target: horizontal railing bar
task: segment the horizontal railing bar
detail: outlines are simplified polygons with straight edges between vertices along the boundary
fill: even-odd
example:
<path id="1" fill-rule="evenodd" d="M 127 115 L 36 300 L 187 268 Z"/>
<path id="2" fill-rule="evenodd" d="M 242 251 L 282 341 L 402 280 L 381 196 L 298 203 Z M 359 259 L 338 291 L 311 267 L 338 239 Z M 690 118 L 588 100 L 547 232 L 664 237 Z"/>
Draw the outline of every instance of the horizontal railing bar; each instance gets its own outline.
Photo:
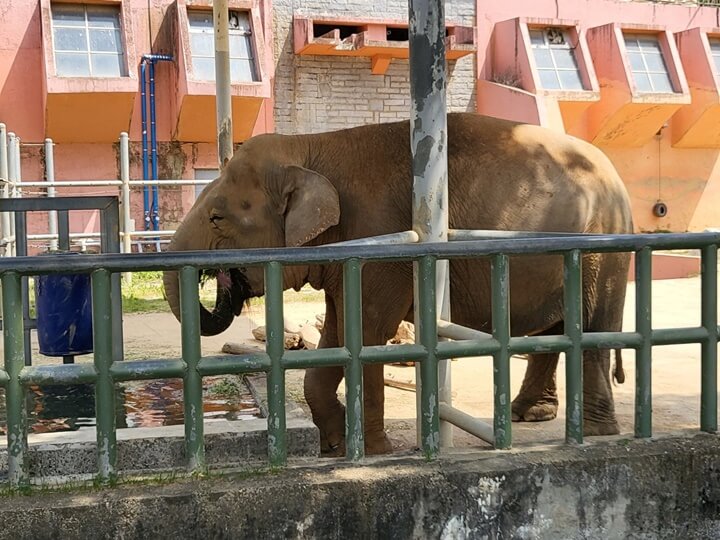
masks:
<path id="1" fill-rule="evenodd" d="M 439 415 L 440 419 L 451 423 L 464 431 L 481 439 L 484 441 L 494 445 L 495 440 L 493 426 L 476 418 L 445 403 L 439 402 Z"/>
<path id="2" fill-rule="evenodd" d="M 23 367 L 19 375 L 20 382 L 25 385 L 35 385 L 39 386 L 56 385 L 89 384 L 95 383 L 97 376 L 94 364 L 90 363 L 78 363 L 74 364 L 47 365 Z"/>
<path id="3" fill-rule="evenodd" d="M 608 349 L 631 348 L 636 348 L 642 345 L 642 337 L 639 333 L 629 332 L 594 332 L 590 333 L 583 333 L 581 339 L 582 349 Z"/>
<path id="4" fill-rule="evenodd" d="M 383 363 L 405 361 L 422 361 L 427 355 L 425 347 L 418 344 L 392 344 L 394 345 L 365 346 L 361 349 L 360 358 L 364 363 Z"/>
<path id="5" fill-rule="evenodd" d="M 79 272 L 103 268 L 113 272 L 157 270 L 175 270 L 183 266 L 226 268 L 264 264 L 270 261 L 286 264 L 340 263 L 353 258 L 359 258 L 368 261 L 388 261 L 415 260 L 425 256 L 441 258 L 478 258 L 500 253 L 511 255 L 544 254 L 562 253 L 574 249 L 591 252 L 616 252 L 631 251 L 646 247 L 658 249 L 697 248 L 720 243 L 720 233 L 684 233 L 676 234 L 609 235 L 527 239 L 512 239 L 439 243 L 357 246 L 320 246 L 314 247 L 195 251 L 133 254 L 112 254 L 80 255 L 71 259 L 64 258 L 61 265 L 53 256 L 0 258 L 0 272 L 12 270 L 27 275 L 40 273 Z"/>
<path id="6" fill-rule="evenodd" d="M 475 340 L 445 341 L 439 342 L 437 346 L 437 358 L 443 360 L 459 357 L 488 356 L 496 352 L 500 347 L 499 341 L 493 339 Z"/>
<path id="7" fill-rule="evenodd" d="M 564 335 L 550 335 L 546 336 L 532 336 L 510 337 L 509 350 L 511 354 L 524 354 L 537 353 L 560 352 L 565 352 L 571 347 L 572 343 L 570 338 Z"/>
<path id="8" fill-rule="evenodd" d="M 270 359 L 266 353 L 257 353 L 259 354 L 237 355 L 227 355 L 207 356 L 200 359 L 198 366 L 199 373 L 203 376 L 209 376 L 231 374 L 240 374 L 267 371 L 270 367 Z"/>
<path id="9" fill-rule="evenodd" d="M 692 328 L 682 328 L 656 329 L 652 330 L 651 337 L 651 343 L 654 345 L 666 345 L 699 343 L 708 338 L 708 331 L 703 327 L 696 327 Z"/>
<path id="10" fill-rule="evenodd" d="M 184 369 L 182 361 L 178 359 L 155 359 L 153 360 L 140 360 L 117 362 L 113 363 L 110 369 L 110 373 L 114 381 L 121 381 L 144 380 L 163 378 L 178 378 L 182 377 Z"/>
<path id="11" fill-rule="evenodd" d="M 344 366 L 350 359 L 350 354 L 348 350 L 343 347 L 338 348 L 326 348 L 310 350 L 290 350 L 285 352 L 280 365 L 285 369 L 294 369 L 312 367 L 321 367 Z"/>
<path id="12" fill-rule="evenodd" d="M 6 385 L 9 381 L 10 380 L 9 375 L 4 369 L 0 369 L 0 387 L 5 387 Z"/>
<path id="13" fill-rule="evenodd" d="M 480 331 L 440 319 L 437 320 L 438 336 L 449 339 L 458 340 L 466 340 L 489 339 L 493 338 L 491 334 Z"/>
<path id="14" fill-rule="evenodd" d="M 0 198 L 0 212 L 22 212 L 49 211 L 53 210 L 62 211 L 93 210 L 102 210 L 117 202 L 117 196 L 89 196 L 85 197 L 51 197 L 11 198 L 10 199 Z"/>

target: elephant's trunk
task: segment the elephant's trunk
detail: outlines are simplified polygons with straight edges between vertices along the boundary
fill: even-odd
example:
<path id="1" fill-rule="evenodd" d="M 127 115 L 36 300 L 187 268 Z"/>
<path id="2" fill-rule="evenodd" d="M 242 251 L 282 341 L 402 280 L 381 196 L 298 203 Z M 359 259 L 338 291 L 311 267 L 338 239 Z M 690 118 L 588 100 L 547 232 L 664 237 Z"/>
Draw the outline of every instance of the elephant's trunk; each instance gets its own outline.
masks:
<path id="1" fill-rule="evenodd" d="M 238 277 L 236 285 L 231 277 L 229 286 L 222 286 L 218 283 L 215 306 L 211 312 L 200 303 L 200 330 L 202 336 L 214 336 L 226 330 L 232 323 L 235 315 L 239 313 L 238 305 L 242 306 L 244 298 L 237 298 L 233 301 L 233 292 L 242 297 L 244 292 L 243 280 Z M 181 322 L 181 316 L 178 273 L 174 271 L 166 271 L 163 275 L 163 283 L 166 297 L 171 310 L 177 319 Z M 169 247 L 169 251 L 178 251 L 192 249 L 183 239 L 182 227 L 177 232 Z M 230 272 L 233 277 L 239 276 L 239 272 Z"/>

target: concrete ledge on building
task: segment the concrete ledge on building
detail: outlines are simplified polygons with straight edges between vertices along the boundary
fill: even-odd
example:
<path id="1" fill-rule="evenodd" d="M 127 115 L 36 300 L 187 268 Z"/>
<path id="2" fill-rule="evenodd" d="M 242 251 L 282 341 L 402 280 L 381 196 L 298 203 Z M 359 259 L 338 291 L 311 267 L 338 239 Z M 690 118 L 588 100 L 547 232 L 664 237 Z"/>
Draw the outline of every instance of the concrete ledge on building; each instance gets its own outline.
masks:
<path id="1" fill-rule="evenodd" d="M 223 419 L 206 420 L 204 424 L 206 459 L 210 469 L 255 465 L 264 465 L 267 461 L 267 413 L 266 380 L 264 374 L 245 378 L 265 418 L 232 421 Z M 97 472 L 96 453 L 96 432 L 93 427 L 78 431 L 37 434 L 29 436 L 29 454 L 31 475 L 37 484 L 57 484 L 69 480 L 82 480 L 90 478 Z M 132 475 L 186 470 L 187 462 L 185 456 L 184 425 L 118 429 L 118 468 L 123 473 Z M 288 398 L 286 407 L 288 454 L 293 457 L 316 457 L 320 446 L 318 430 L 309 417 L 292 399 Z M 0 446 L 0 481 L 6 481 L 8 463 L 7 446 L 4 440 Z"/>
<path id="2" fill-rule="evenodd" d="M 653 253 L 652 260 L 652 280 L 678 279 L 698 276 L 701 272 L 701 260 L 699 255 L 692 254 L 664 253 Z M 632 255 L 629 271 L 629 280 L 634 282 L 635 276 L 635 259 Z"/>
<path id="3" fill-rule="evenodd" d="M 324 460 L 317 466 L 297 466 L 281 472 L 230 474 L 218 478 L 180 480 L 163 485 L 135 483 L 106 490 L 40 492 L 31 496 L 6 496 L 0 507 L 0 538 L 193 538 L 554 538 L 717 538 L 720 533 L 720 446 L 716 435 L 705 434 L 649 441 L 621 439 L 576 447 L 552 446 L 526 451 L 455 452 L 431 464 L 418 457 L 368 459 L 360 466 L 337 460 Z"/>
<path id="4" fill-rule="evenodd" d="M 336 19 L 324 17 L 314 18 L 296 16 L 293 20 L 294 53 L 299 55 L 371 57 L 373 74 L 384 74 L 389 66 L 391 60 L 397 58 L 407 59 L 409 55 L 408 32 L 408 21 L 378 20 L 360 20 Z M 448 60 L 454 60 L 472 54 L 476 51 L 474 31 L 473 27 L 461 26 L 447 23 L 446 56 Z"/>

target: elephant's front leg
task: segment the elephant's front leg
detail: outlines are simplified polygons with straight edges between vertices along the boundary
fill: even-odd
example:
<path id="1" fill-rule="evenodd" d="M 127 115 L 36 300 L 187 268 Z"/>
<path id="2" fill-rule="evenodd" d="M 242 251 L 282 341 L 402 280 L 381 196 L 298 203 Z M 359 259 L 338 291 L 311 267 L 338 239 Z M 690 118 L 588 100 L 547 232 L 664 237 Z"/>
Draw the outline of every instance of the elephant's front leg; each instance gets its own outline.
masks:
<path id="1" fill-rule="evenodd" d="M 338 399 L 337 390 L 343 375 L 343 367 L 325 367 L 323 368 L 308 368 L 305 373 L 304 384 L 304 390 L 305 398 L 311 410 L 313 421 L 319 430 L 321 446 L 321 453 L 328 455 L 343 455 L 345 450 L 344 444 L 345 432 L 345 409 Z M 319 344 L 319 348 L 330 348 L 339 346 L 338 335 L 338 324 L 334 302 L 330 296 L 326 293 L 326 310 L 324 326 Z"/>

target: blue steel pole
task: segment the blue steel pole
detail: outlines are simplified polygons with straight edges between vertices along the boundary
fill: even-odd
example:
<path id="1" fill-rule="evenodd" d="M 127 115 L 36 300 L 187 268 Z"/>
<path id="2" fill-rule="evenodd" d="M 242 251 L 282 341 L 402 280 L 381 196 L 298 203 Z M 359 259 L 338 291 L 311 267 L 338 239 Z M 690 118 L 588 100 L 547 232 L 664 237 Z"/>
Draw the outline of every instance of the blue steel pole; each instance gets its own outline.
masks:
<path id="1" fill-rule="evenodd" d="M 150 113 L 151 147 L 151 152 L 152 180 L 158 180 L 158 159 L 157 146 L 156 123 L 155 79 L 155 59 L 151 59 L 149 63 Z M 158 210 L 159 202 L 158 185 L 153 185 L 152 190 L 151 219 L 154 231 L 159 229 L 159 217 Z"/>
<path id="2" fill-rule="evenodd" d="M 143 172 L 143 180 L 147 181 L 149 178 L 148 137 L 147 128 L 147 108 L 146 85 L 146 61 L 143 57 L 141 61 L 140 71 L 141 97 L 141 114 L 142 136 L 142 150 Z M 149 211 L 149 193 L 148 186 L 144 184 L 143 190 L 144 226 L 145 230 L 149 229 L 150 222 Z"/>

